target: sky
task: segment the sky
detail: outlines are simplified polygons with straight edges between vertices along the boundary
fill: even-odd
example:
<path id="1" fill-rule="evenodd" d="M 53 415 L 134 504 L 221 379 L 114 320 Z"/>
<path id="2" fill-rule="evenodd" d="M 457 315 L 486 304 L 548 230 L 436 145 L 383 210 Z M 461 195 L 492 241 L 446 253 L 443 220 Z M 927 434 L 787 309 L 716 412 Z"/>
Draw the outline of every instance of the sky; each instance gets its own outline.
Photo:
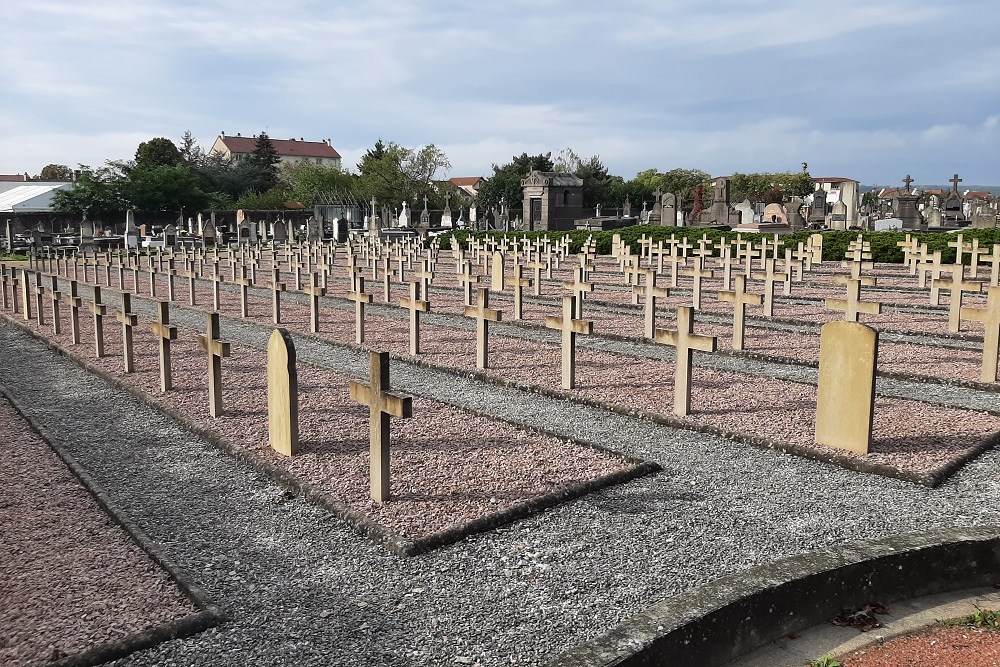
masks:
<path id="1" fill-rule="evenodd" d="M 584 158 L 598 154 L 610 172 L 628 179 L 644 169 L 696 168 L 710 173 L 798 171 L 805 161 L 812 176 L 849 177 L 868 185 L 896 185 L 909 173 L 918 184 L 945 183 L 957 171 L 966 184 L 1000 185 L 1000 2 L 989 0 L 944 1 L 846 0 L 806 4 L 798 0 L 615 0 L 506 0 L 495 2 L 460 0 L 33 0 L 3 3 L 4 38 L 0 40 L 0 173 L 37 173 L 48 163 L 98 166 L 106 160 L 132 158 L 138 143 L 160 135 L 178 142 L 187 129 L 207 151 L 219 133 L 330 140 L 350 169 L 379 138 L 413 148 L 431 144 L 443 149 L 453 166 L 445 176 L 486 176 L 514 155 L 571 149 Z"/>

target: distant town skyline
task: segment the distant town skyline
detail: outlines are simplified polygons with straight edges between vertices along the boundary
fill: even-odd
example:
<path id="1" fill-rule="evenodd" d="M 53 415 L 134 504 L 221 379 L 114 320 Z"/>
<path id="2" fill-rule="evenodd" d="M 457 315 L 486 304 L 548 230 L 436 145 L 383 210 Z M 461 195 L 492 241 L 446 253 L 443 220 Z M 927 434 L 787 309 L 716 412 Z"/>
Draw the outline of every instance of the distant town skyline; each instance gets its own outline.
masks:
<path id="1" fill-rule="evenodd" d="M 1000 4 L 979 0 L 963 3 L 844 0 L 834 8 L 807 7 L 790 0 L 701 3 L 625 0 L 609 5 L 568 1 L 484 3 L 381 1 L 342 5 L 302 0 L 274 3 L 209 0 L 88 1 L 42 0 L 5 7 L 8 30 L 0 47 L 0 78 L 6 99 L 0 109 L 0 173 L 37 173 L 48 163 L 98 166 L 106 160 L 131 158 L 138 143 L 162 135 L 176 142 L 190 129 L 206 151 L 220 132 L 330 140 L 349 169 L 380 138 L 413 147 L 432 143 L 445 151 L 453 165 L 447 176 L 490 175 L 492 164 L 508 162 L 512 155 L 572 149 L 585 158 L 597 153 L 611 172 L 629 179 L 643 169 L 697 168 L 716 176 L 736 172 L 797 171 L 805 161 L 812 175 L 850 177 L 862 183 L 897 186 L 908 173 L 918 183 L 941 184 L 958 171 L 967 186 L 1000 183 L 1000 50 L 990 32 L 1000 21 Z"/>

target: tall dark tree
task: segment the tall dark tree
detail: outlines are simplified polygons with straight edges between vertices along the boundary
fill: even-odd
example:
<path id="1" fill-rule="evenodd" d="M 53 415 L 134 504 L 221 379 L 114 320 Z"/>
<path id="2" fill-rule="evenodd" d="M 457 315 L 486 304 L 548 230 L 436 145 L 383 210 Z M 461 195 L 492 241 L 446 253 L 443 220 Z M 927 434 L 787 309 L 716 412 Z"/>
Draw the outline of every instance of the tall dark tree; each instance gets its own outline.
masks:
<path id="1" fill-rule="evenodd" d="M 257 167 L 258 167 L 267 179 L 267 187 L 260 191 L 268 190 L 274 187 L 278 182 L 278 165 L 281 160 L 272 142 L 266 132 L 261 132 L 257 139 L 250 161 Z"/>

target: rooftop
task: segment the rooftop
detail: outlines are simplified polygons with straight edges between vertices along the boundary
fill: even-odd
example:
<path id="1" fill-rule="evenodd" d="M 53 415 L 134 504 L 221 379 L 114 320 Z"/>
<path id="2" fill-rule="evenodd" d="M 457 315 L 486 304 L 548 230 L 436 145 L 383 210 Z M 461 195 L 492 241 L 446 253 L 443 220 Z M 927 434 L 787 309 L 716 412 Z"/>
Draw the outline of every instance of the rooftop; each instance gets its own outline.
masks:
<path id="1" fill-rule="evenodd" d="M 340 154 L 329 144 L 328 140 L 315 142 L 292 138 L 288 140 L 269 138 L 279 156 L 288 157 L 307 157 L 340 158 Z M 231 153 L 238 154 L 252 153 L 256 146 L 257 136 L 228 136 L 223 133 L 218 137 Z"/>

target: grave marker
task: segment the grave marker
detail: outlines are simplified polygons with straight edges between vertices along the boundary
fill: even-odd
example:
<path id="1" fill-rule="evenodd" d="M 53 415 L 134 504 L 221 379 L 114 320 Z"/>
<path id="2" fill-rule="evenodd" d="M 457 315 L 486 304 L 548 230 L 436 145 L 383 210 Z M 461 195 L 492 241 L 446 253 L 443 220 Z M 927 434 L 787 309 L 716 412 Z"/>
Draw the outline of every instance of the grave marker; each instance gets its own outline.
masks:
<path id="1" fill-rule="evenodd" d="M 276 329 L 271 334 L 267 348 L 268 424 L 269 445 L 277 452 L 286 456 L 294 456 L 299 451 L 299 426 L 296 354 L 294 343 L 287 331 L 283 329 Z"/>
<path id="2" fill-rule="evenodd" d="M 90 306 L 90 311 L 93 315 L 95 339 L 95 354 L 96 358 L 103 358 L 104 352 L 103 319 L 107 312 L 107 306 L 101 302 L 101 288 L 95 285 L 93 288 L 94 299 Z"/>
<path id="3" fill-rule="evenodd" d="M 73 345 L 78 345 L 80 341 L 79 313 L 82 301 L 78 293 L 78 284 L 75 280 L 70 282 L 70 294 L 69 298 L 70 308 L 71 336 Z"/>
<path id="4" fill-rule="evenodd" d="M 984 326 L 983 359 L 980 378 L 981 382 L 992 383 L 997 381 L 997 365 L 1000 354 L 1000 287 L 991 286 L 988 291 L 987 304 L 985 308 L 979 308 L 961 307 L 961 319 L 983 322 Z"/>
<path id="5" fill-rule="evenodd" d="M 319 283 L 319 275 L 315 273 L 311 273 L 311 286 L 301 290 L 310 297 L 310 331 L 313 333 L 318 333 L 320 329 L 319 308 L 319 299 L 326 294 L 325 288 L 321 287 Z"/>
<path id="6" fill-rule="evenodd" d="M 286 285 L 280 281 L 280 270 L 277 266 L 273 266 L 270 287 L 272 291 L 272 309 L 273 323 L 277 325 L 281 323 L 281 315 L 280 294 L 286 290 Z"/>
<path id="7" fill-rule="evenodd" d="M 716 351 L 717 341 L 715 337 L 693 334 L 693 306 L 680 306 L 677 310 L 677 330 L 656 329 L 654 338 L 655 342 L 675 347 L 674 411 L 675 415 L 684 416 L 690 414 L 691 396 L 692 362 L 694 350 L 712 353 Z"/>
<path id="8" fill-rule="evenodd" d="M 858 322 L 860 313 L 876 315 L 881 313 L 881 302 L 868 302 L 860 300 L 860 290 L 862 285 L 875 286 L 875 278 L 851 278 L 844 276 L 836 276 L 836 282 L 846 284 L 847 294 L 846 299 L 832 298 L 825 299 L 825 308 L 831 310 L 837 310 L 845 312 L 845 320 Z"/>
<path id="9" fill-rule="evenodd" d="M 476 330 L 476 361 L 478 369 L 488 369 L 488 346 L 489 322 L 496 322 L 501 321 L 502 314 L 500 310 L 488 308 L 489 300 L 489 288 L 477 288 L 479 297 L 477 306 L 464 306 L 464 316 L 476 319 L 477 323 Z"/>
<path id="10" fill-rule="evenodd" d="M 574 296 L 563 296 L 562 316 L 547 316 L 544 323 L 547 328 L 561 331 L 561 385 L 563 389 L 570 390 L 575 387 L 576 334 L 589 335 L 593 333 L 593 322 L 573 318 L 575 309 Z"/>
<path id="11" fill-rule="evenodd" d="M 123 356 L 125 373 L 132 373 L 135 369 L 134 363 L 133 328 L 138 322 L 138 316 L 131 312 L 131 295 L 128 291 L 121 294 L 122 307 L 120 312 L 116 314 L 116 320 L 122 324 Z"/>
<path id="12" fill-rule="evenodd" d="M 370 384 L 365 384 L 359 380 L 350 380 L 349 389 L 351 399 L 368 406 L 370 410 L 370 496 L 375 502 L 384 503 L 390 499 L 390 417 L 405 418 L 412 418 L 412 397 L 389 391 L 390 387 L 389 372 L 389 356 L 387 352 L 370 352 Z"/>
<path id="13" fill-rule="evenodd" d="M 60 335 L 61 331 L 60 302 L 62 296 L 58 289 L 58 277 L 55 275 L 50 276 L 51 282 L 50 294 L 51 302 L 51 308 L 53 323 L 53 335 Z"/>
<path id="14" fill-rule="evenodd" d="M 157 322 L 151 325 L 152 332 L 158 338 L 159 346 L 160 378 L 161 392 L 166 393 L 172 389 L 171 355 L 171 341 L 177 340 L 177 327 L 169 324 L 169 302 L 161 301 L 157 303 Z"/>
<path id="15" fill-rule="evenodd" d="M 364 292 L 364 277 L 358 274 L 355 281 L 356 291 L 347 293 L 347 299 L 355 303 L 355 340 L 357 345 L 362 345 L 364 342 L 364 331 L 365 305 L 372 302 L 372 295 Z"/>
<path id="16" fill-rule="evenodd" d="M 875 379 L 877 364 L 878 333 L 875 329 L 853 321 L 833 321 L 823 325 L 821 332 L 815 435 L 816 444 L 848 450 L 860 454 L 867 454 L 870 446 L 874 411 Z"/>
<path id="17" fill-rule="evenodd" d="M 222 374 L 221 359 L 231 355 L 231 342 L 220 340 L 220 317 L 218 312 L 214 312 L 207 315 L 207 321 L 206 334 L 201 334 L 197 336 L 200 348 L 208 353 L 208 372 L 209 410 L 211 417 L 217 417 L 223 412 L 222 399 Z"/>
<path id="18" fill-rule="evenodd" d="M 400 302 L 401 307 L 409 310 L 409 351 L 411 355 L 416 355 L 420 354 L 420 335 L 419 331 L 420 313 L 425 312 L 429 312 L 430 308 L 429 302 L 425 300 L 420 300 L 420 281 L 411 281 L 409 297 L 404 297 Z"/>
<path id="19" fill-rule="evenodd" d="M 734 277 L 735 283 L 733 291 L 721 291 L 717 293 L 718 300 L 733 303 L 734 307 L 734 318 L 732 344 L 732 350 L 743 350 L 745 338 L 745 318 L 747 305 L 759 306 L 763 304 L 764 296 L 746 292 L 746 276 L 738 275 Z"/>

